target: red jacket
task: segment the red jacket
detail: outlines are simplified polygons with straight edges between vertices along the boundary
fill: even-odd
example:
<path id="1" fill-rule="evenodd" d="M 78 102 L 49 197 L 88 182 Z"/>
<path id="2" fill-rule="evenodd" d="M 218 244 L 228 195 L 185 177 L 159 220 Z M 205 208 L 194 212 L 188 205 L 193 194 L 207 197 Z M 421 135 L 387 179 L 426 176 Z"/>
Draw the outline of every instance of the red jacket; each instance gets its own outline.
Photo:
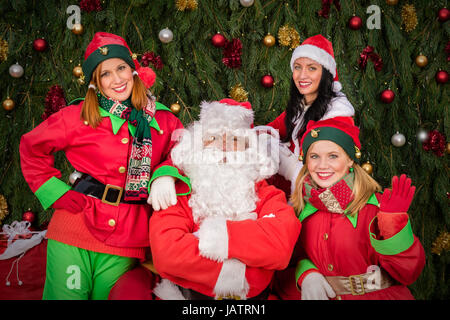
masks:
<path id="1" fill-rule="evenodd" d="M 99 109 L 104 119 L 95 130 L 80 119 L 81 109 L 83 102 L 79 104 L 67 106 L 41 123 L 30 132 L 22 136 L 20 149 L 22 172 L 27 182 L 46 210 L 71 187 L 61 180 L 61 172 L 54 167 L 54 152 L 63 150 L 68 160 L 77 171 L 88 174 L 103 183 L 124 187 L 126 178 L 129 154 L 133 137 L 130 131 L 132 126 L 126 121 Z M 150 206 L 146 204 L 129 204 L 121 203 L 117 206 L 104 203 L 98 199 L 86 196 L 87 204 L 83 212 L 85 224 L 96 239 L 109 246 L 122 247 L 149 247 L 148 224 L 150 214 Z M 163 104 L 157 103 L 155 115 L 150 125 L 152 138 L 152 154 L 151 165 L 153 177 L 157 174 L 168 174 L 177 176 L 178 170 L 171 166 L 170 151 L 175 143 L 171 137 L 173 130 L 184 128 L 182 124 Z M 59 217 L 57 227 L 50 223 L 48 234 L 50 238 L 54 228 L 67 228 L 69 232 L 71 227 L 63 224 L 61 215 L 72 215 L 65 210 L 56 210 L 54 215 Z M 73 232 L 68 237 L 77 237 Z"/>
<path id="2" fill-rule="evenodd" d="M 247 297 L 252 297 L 258 295 L 270 284 L 274 271 L 286 268 L 294 246 L 299 234 L 301 226 L 292 208 L 287 203 L 282 191 L 262 181 L 255 185 L 259 199 L 256 210 L 257 220 L 226 221 L 226 228 L 228 235 L 228 259 L 235 258 L 246 265 L 245 276 L 250 287 Z M 178 197 L 178 204 L 162 211 L 154 212 L 150 220 L 150 237 L 153 260 L 155 267 L 161 276 L 185 288 L 189 288 L 209 296 L 214 296 L 213 291 L 222 267 L 223 262 L 218 262 L 201 256 L 199 250 L 199 240 L 193 233 L 199 229 L 199 225 L 194 222 L 191 209 L 188 204 L 189 196 Z"/>
<path id="3" fill-rule="evenodd" d="M 297 277 L 300 286 L 305 274 L 314 268 L 325 276 L 348 276 L 368 273 L 368 267 L 372 265 L 378 266 L 386 271 L 398 284 L 385 289 L 367 293 L 363 295 L 341 295 L 339 299 L 414 299 L 406 286 L 411 284 L 418 278 L 425 264 L 425 256 L 423 248 L 420 242 L 412 233 L 409 220 L 398 233 L 386 240 L 380 240 L 377 229 L 377 216 L 379 212 L 378 201 L 373 195 L 364 208 L 357 215 L 353 220 L 341 214 L 318 210 L 308 204 L 299 216 L 302 223 L 302 232 L 300 236 L 300 243 L 304 251 L 303 256 L 297 268 Z"/>

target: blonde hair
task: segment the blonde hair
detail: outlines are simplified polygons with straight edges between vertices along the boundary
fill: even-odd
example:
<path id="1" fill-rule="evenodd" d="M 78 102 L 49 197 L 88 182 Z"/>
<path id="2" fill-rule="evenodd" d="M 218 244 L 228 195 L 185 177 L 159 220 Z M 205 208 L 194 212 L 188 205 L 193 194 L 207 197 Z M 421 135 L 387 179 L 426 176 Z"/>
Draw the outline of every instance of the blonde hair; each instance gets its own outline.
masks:
<path id="1" fill-rule="evenodd" d="M 89 87 L 82 107 L 81 116 L 82 121 L 86 121 L 91 127 L 95 128 L 99 125 L 102 120 L 99 110 L 99 105 L 97 95 L 95 89 L 91 87 Z M 143 109 L 147 103 L 147 90 L 144 84 L 137 74 L 133 75 L 134 82 L 131 97 L 131 102 L 134 107 L 138 110 Z M 93 84 L 99 90 L 102 95 L 104 95 L 100 82 L 101 62 L 95 69 L 92 74 L 90 84 Z"/>
<path id="2" fill-rule="evenodd" d="M 353 200 L 346 209 L 346 214 L 353 216 L 361 210 L 366 204 L 371 195 L 376 192 L 380 192 L 382 189 L 380 185 L 363 169 L 355 161 L 352 166 L 354 173 L 354 183 L 352 193 Z M 290 199 L 298 216 L 306 204 L 304 199 L 303 188 L 304 180 L 310 175 L 306 163 L 300 171 L 295 183 L 295 189 Z"/>

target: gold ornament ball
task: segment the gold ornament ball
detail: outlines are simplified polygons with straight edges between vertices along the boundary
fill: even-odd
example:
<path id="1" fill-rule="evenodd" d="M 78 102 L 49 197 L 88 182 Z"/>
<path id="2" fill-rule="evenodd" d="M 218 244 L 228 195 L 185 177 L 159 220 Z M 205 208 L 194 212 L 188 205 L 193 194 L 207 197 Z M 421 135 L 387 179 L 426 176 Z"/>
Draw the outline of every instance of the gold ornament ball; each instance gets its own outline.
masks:
<path id="1" fill-rule="evenodd" d="M 84 28 L 82 24 L 78 23 L 77 23 L 73 25 L 72 32 L 73 33 L 77 35 L 80 35 L 84 33 Z"/>
<path id="2" fill-rule="evenodd" d="M 3 101 L 2 105 L 5 110 L 8 111 L 12 110 L 15 106 L 15 102 L 11 99 L 8 97 L 7 99 Z"/>
<path id="3" fill-rule="evenodd" d="M 72 72 L 74 76 L 78 78 L 82 76 L 80 75 L 83 75 L 83 71 L 81 66 L 79 65 L 75 67 L 74 67 Z"/>
<path id="4" fill-rule="evenodd" d="M 428 60 L 426 56 L 422 55 L 418 55 L 415 60 L 415 62 L 417 66 L 422 68 L 426 66 L 428 64 Z"/>
<path id="5" fill-rule="evenodd" d="M 372 164 L 368 161 L 367 162 L 361 165 L 362 169 L 364 169 L 369 175 L 372 174 L 373 170 L 373 168 Z"/>
<path id="6" fill-rule="evenodd" d="M 450 154 L 450 142 L 447 142 L 446 147 L 446 153 L 449 154 Z"/>
<path id="7" fill-rule="evenodd" d="M 397 5 L 398 4 L 398 0 L 386 0 L 386 3 L 389 5 Z"/>
<path id="8" fill-rule="evenodd" d="M 170 110 L 175 114 L 178 114 L 180 112 L 181 108 L 180 104 L 178 103 L 174 103 L 170 106 Z"/>
<path id="9" fill-rule="evenodd" d="M 268 34 L 264 37 L 263 42 L 266 47 L 270 47 L 274 46 L 276 41 L 275 37 L 269 34 Z"/>

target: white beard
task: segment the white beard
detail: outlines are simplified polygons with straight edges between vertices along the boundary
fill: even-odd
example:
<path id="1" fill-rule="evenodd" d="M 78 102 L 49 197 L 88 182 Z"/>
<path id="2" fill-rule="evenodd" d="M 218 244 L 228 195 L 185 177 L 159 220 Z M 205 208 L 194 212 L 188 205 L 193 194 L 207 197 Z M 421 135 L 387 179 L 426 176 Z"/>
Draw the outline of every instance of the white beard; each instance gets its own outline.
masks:
<path id="1" fill-rule="evenodd" d="M 255 211 L 258 198 L 255 188 L 255 183 L 269 176 L 266 172 L 275 170 L 279 168 L 272 169 L 274 162 L 265 152 L 258 152 L 258 146 L 250 146 L 245 151 L 237 152 L 226 152 L 213 148 L 204 148 L 196 142 L 195 146 L 191 145 L 191 139 L 182 139 L 180 143 L 173 148 L 171 156 L 174 164 L 185 172 L 191 181 L 192 191 L 189 205 L 192 209 L 193 218 L 196 223 L 200 223 L 205 218 L 211 216 L 222 216 L 229 220 L 240 220 Z M 186 134 L 192 133 L 192 128 L 184 133 Z M 266 169 L 272 165 L 271 169 Z"/>
<path id="2" fill-rule="evenodd" d="M 227 164 L 217 164 L 199 166 L 191 171 L 190 175 L 192 186 L 192 194 L 189 202 L 195 222 L 199 222 L 204 218 L 210 216 L 222 216 L 230 220 L 240 220 L 240 217 L 252 212 L 256 209 L 256 203 L 258 199 L 255 189 L 256 176 L 255 171 L 247 168 L 235 168 L 231 165 Z"/>

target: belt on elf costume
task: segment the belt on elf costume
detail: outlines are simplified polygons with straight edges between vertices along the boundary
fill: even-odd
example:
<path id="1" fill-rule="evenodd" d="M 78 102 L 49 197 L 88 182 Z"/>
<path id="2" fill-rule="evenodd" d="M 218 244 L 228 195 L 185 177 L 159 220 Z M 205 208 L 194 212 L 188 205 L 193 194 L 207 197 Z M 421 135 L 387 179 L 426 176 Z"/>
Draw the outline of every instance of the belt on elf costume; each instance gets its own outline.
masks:
<path id="1" fill-rule="evenodd" d="M 109 205 L 117 206 L 121 203 L 134 204 L 146 204 L 146 199 L 141 200 L 137 201 L 124 201 L 124 191 L 123 187 L 121 187 L 109 184 L 105 185 L 91 176 L 81 172 L 81 176 L 76 179 L 72 187 L 72 191 L 76 191 L 95 198 L 100 199 L 104 203 L 111 204 Z"/>
<path id="2" fill-rule="evenodd" d="M 348 294 L 357 295 L 363 295 L 366 293 L 372 292 L 387 288 L 395 284 L 396 282 L 390 276 L 387 272 L 382 269 L 376 269 L 375 272 L 370 272 L 362 274 L 356 275 L 352 275 L 348 277 L 342 276 L 327 276 L 325 277 L 327 281 L 333 289 L 337 295 L 344 295 Z"/>
<path id="3" fill-rule="evenodd" d="M 189 289 L 178 286 L 183 296 L 188 300 L 240 300 L 239 296 L 230 295 L 226 296 L 222 296 L 217 298 L 205 295 L 199 292 Z M 249 298 L 245 299 L 248 300 L 267 300 L 270 290 L 269 286 L 256 296 Z"/>

